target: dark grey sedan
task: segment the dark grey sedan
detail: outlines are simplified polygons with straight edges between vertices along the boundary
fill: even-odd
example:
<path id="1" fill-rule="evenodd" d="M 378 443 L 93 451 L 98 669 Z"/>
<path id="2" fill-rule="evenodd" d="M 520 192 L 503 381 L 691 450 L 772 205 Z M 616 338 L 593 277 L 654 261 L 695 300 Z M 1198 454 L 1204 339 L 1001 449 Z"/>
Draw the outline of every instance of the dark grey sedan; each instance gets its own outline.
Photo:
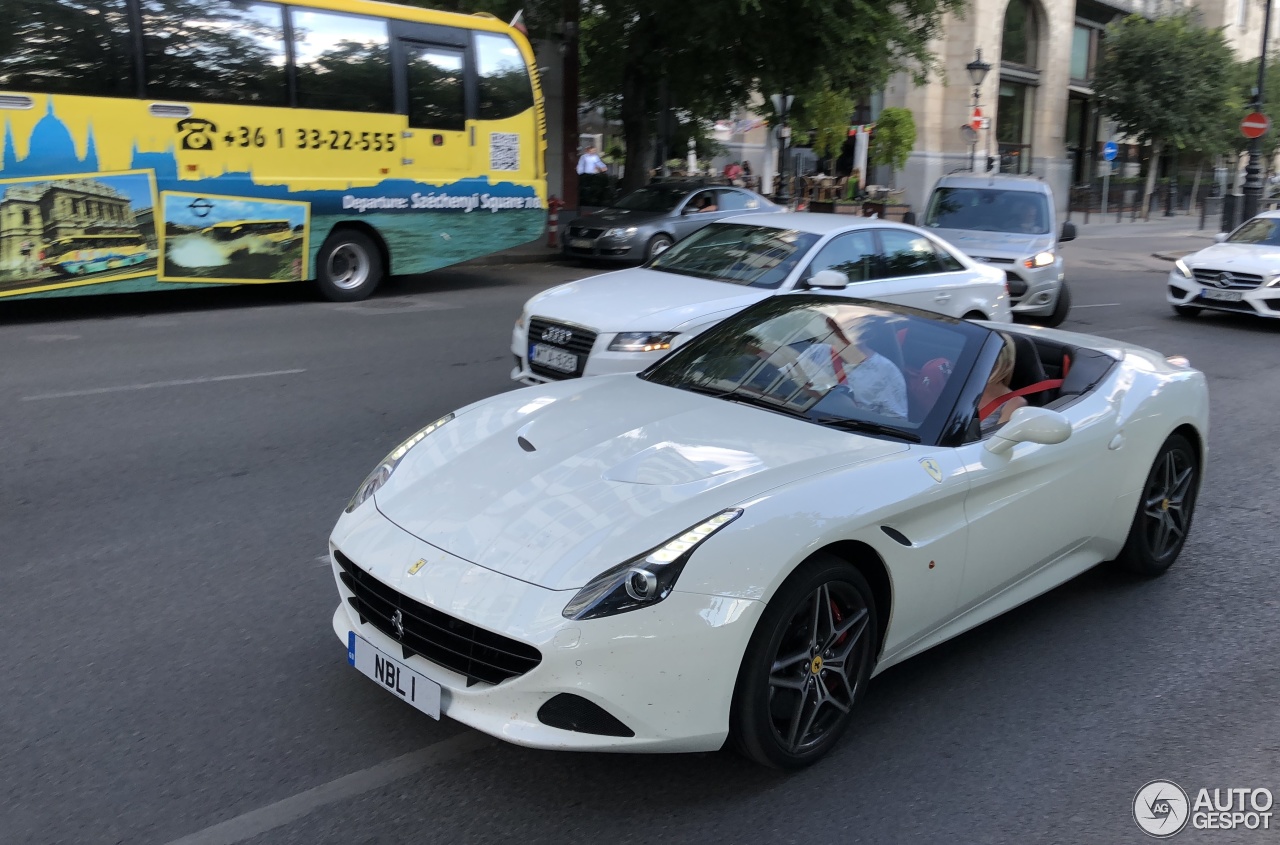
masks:
<path id="1" fill-rule="evenodd" d="M 625 196 L 609 207 L 571 221 L 564 238 L 564 253 L 571 256 L 636 262 L 646 260 L 660 253 L 677 241 L 713 222 L 729 217 L 747 214 L 781 212 L 783 208 L 749 190 L 725 186 L 708 186 L 698 182 L 664 182 L 647 186 Z"/>

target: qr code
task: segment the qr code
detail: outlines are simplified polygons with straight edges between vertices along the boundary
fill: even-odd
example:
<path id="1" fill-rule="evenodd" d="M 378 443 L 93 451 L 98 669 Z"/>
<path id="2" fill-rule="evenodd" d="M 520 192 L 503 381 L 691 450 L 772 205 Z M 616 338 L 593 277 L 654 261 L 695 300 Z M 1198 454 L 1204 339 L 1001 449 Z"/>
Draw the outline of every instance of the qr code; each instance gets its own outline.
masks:
<path id="1" fill-rule="evenodd" d="M 499 170 L 514 171 L 519 169 L 520 151 L 520 136 L 516 133 L 491 133 L 490 139 L 491 170 Z"/>

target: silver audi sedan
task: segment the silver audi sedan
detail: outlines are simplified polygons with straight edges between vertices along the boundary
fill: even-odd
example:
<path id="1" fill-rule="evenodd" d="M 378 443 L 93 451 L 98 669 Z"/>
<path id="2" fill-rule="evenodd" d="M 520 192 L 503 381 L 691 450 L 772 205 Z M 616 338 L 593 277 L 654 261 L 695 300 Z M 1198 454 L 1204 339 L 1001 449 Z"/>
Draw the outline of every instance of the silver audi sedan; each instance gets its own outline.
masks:
<path id="1" fill-rule="evenodd" d="M 717 220 L 747 214 L 781 212 L 784 208 L 749 190 L 727 186 L 710 186 L 698 181 L 673 181 L 649 185 L 625 196 L 609 207 L 575 219 L 569 223 L 563 242 L 563 251 L 568 256 L 634 262 L 644 261 L 661 253 L 677 241 Z"/>

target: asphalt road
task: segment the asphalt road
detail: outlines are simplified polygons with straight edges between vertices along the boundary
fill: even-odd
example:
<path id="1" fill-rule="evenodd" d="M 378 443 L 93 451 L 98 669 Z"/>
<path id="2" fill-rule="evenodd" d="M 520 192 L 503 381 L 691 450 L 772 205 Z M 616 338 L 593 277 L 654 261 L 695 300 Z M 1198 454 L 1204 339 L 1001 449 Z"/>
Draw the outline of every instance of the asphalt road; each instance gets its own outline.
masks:
<path id="1" fill-rule="evenodd" d="M 1119 230 L 1090 234 L 1066 248 L 1076 305 L 1066 328 L 1129 340 L 1188 357 L 1210 376 L 1213 410 L 1210 465 L 1190 543 L 1169 575 L 1148 583 L 1099 569 L 874 681 L 854 729 L 827 761 L 792 776 L 752 767 L 730 753 L 642 757 L 535 752 L 498 743 L 451 722 L 426 719 L 350 669 L 329 625 L 337 594 L 324 557 L 328 530 L 360 479 L 401 438 L 454 407 L 509 388 L 510 326 L 524 298 L 556 282 L 593 271 L 552 265 L 471 268 L 399 281 L 368 303 L 317 303 L 288 288 L 248 288 L 0 305 L 0 479 L 0 613 L 6 633 L 0 711 L 0 843 L 361 843 L 510 841 L 560 843 L 1143 842 L 1130 813 L 1134 792 L 1148 780 L 1167 777 L 1187 788 L 1280 787 L 1280 628 L 1276 424 L 1280 379 L 1280 325 L 1227 316 L 1176 319 L 1161 299 L 1168 264 L 1148 257 L 1158 247 Z M 1277 832 L 1187 831 L 1178 842 L 1276 842 Z"/>

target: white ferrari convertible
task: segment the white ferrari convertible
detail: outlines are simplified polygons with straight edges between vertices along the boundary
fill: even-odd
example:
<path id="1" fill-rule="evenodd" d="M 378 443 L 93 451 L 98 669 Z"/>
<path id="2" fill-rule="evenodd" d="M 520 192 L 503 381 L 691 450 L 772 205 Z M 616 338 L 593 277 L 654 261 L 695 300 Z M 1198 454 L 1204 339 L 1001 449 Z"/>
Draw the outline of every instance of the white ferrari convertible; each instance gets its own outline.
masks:
<path id="1" fill-rule="evenodd" d="M 340 602 L 331 621 L 353 667 L 433 718 L 445 715 L 510 742 L 542 748 L 629 751 L 705 751 L 730 743 L 760 763 L 785 768 L 810 764 L 837 743 L 872 675 L 1053 588 L 1104 560 L 1153 577 L 1178 557 L 1191 523 L 1206 450 L 1208 399 L 1204 376 L 1183 360 L 1107 339 L 1056 331 L 968 322 L 899 306 L 820 294 L 798 294 L 762 300 L 691 341 L 643 372 L 538 385 L 486 399 L 434 421 L 392 451 L 361 484 L 332 533 L 330 546 Z"/>

